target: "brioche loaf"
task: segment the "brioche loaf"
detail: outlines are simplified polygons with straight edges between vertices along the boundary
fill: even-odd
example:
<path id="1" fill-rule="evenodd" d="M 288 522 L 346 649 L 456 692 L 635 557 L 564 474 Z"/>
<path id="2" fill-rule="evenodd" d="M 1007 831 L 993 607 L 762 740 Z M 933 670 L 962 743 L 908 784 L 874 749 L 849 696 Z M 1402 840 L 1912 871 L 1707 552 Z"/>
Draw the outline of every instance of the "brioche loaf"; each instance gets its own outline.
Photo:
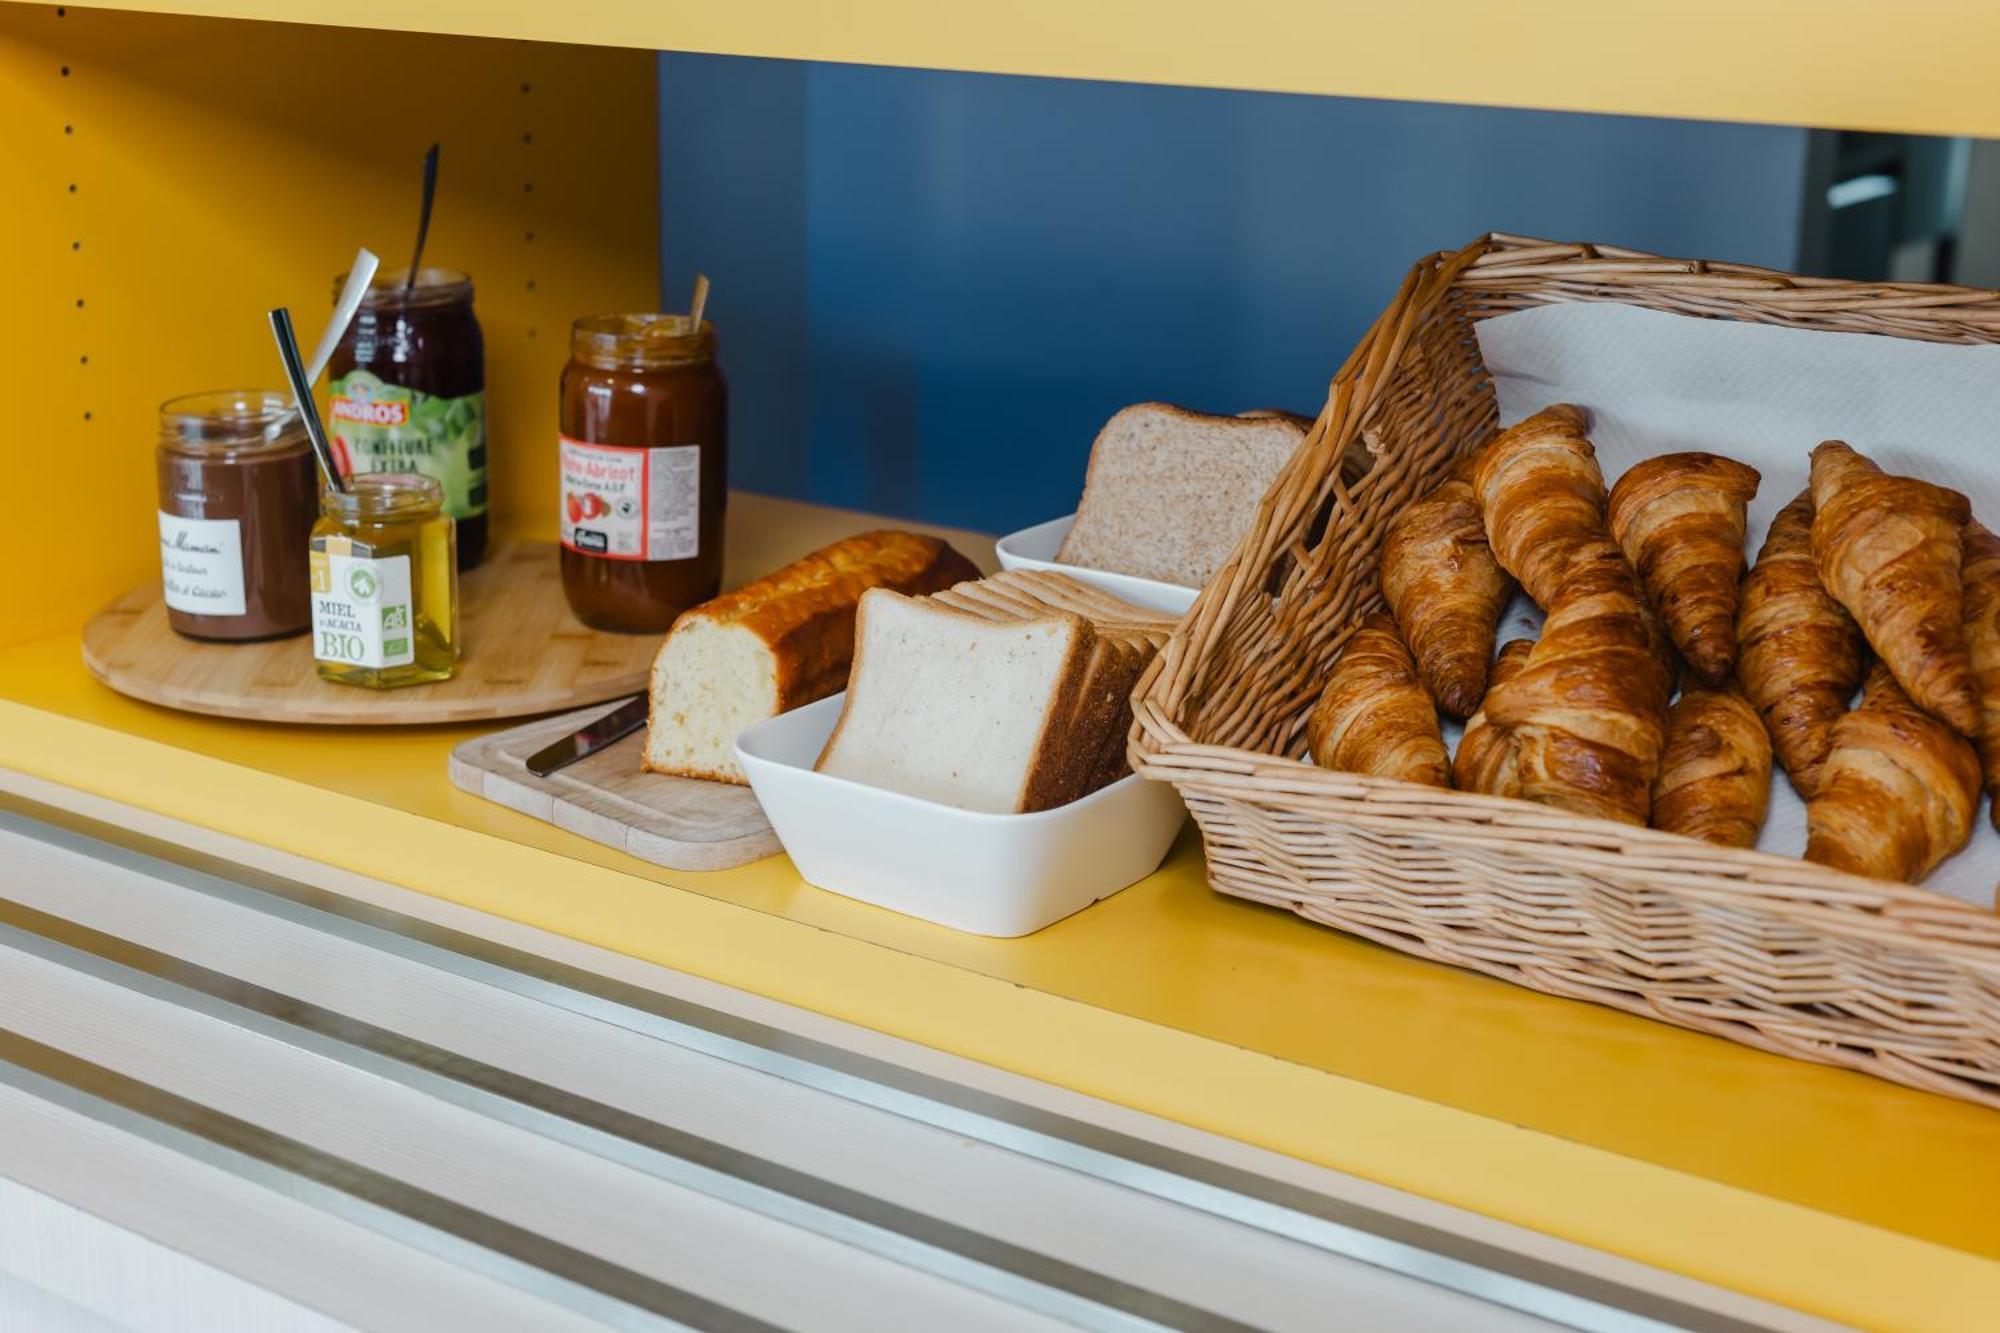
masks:
<path id="1" fill-rule="evenodd" d="M 1145 403 L 1122 409 L 1101 429 L 1091 450 L 1083 495 L 1073 524 L 1055 556 L 1058 562 L 1136 576 L 1199 588 L 1223 565 L 1251 526 L 1261 500 L 1306 435 L 1310 422 L 1283 412 L 1260 412 L 1236 416 L 1212 416 L 1161 403 Z"/>
<path id="2" fill-rule="evenodd" d="M 886 529 L 846 538 L 679 616 L 671 628 L 651 668 L 648 730 L 642 763 L 645 771 L 743 784 L 745 779 L 732 751 L 736 737 L 753 723 L 838 692 L 845 684 L 853 652 L 856 608 L 864 593 L 875 587 L 922 594 L 979 576 L 976 567 L 941 539 Z"/>
<path id="3" fill-rule="evenodd" d="M 1058 574 L 1017 571 L 917 599 L 875 589 L 862 598 L 853 668 L 843 712 L 816 765 L 821 772 L 977 811 L 1015 813 L 1051 808 L 1076 799 L 1124 775 L 1131 692 L 1174 623 Z"/>

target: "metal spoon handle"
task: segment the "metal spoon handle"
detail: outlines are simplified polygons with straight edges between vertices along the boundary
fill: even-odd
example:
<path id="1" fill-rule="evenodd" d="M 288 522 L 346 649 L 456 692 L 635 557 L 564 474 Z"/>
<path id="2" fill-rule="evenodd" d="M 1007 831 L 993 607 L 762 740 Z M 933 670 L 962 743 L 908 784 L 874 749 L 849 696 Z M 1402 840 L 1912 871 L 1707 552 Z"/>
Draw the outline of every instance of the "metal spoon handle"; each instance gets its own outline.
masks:
<path id="1" fill-rule="evenodd" d="M 406 277 L 405 290 L 413 290 L 417 284 L 422 256 L 431 219 L 438 172 L 439 145 L 435 143 L 429 147 L 424 160 L 420 218 L 412 260 Z"/>
<path id="2" fill-rule="evenodd" d="M 311 382 L 307 379 L 288 308 L 280 307 L 269 311 L 269 319 L 288 381 L 296 400 L 310 441 L 329 487 L 337 492 L 346 492 L 347 486 L 335 459 L 313 396 Z"/>

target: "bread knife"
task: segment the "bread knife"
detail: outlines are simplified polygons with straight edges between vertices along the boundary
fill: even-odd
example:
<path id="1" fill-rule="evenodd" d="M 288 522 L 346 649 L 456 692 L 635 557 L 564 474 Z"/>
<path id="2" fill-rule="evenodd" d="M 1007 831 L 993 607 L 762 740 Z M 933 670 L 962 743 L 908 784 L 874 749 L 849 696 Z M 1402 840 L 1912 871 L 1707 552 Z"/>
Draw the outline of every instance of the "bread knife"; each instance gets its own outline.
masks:
<path id="1" fill-rule="evenodd" d="M 527 758 L 524 765 L 534 776 L 545 777 L 591 754 L 609 747 L 644 726 L 648 717 L 648 696 L 641 693 L 571 734 L 552 743 Z"/>

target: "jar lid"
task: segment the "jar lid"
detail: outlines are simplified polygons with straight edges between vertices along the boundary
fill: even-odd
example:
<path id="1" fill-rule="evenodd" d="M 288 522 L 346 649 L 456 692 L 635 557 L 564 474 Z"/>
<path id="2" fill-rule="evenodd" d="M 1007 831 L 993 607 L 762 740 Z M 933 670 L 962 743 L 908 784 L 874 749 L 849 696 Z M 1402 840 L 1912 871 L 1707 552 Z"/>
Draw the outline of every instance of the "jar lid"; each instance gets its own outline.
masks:
<path id="1" fill-rule="evenodd" d="M 641 314 L 599 314 L 580 318 L 573 322 L 571 352 L 579 362 L 607 369 L 651 369 L 709 361 L 715 356 L 717 339 L 712 323 L 704 319 L 697 330 L 687 314 L 645 313 Z"/>
<path id="2" fill-rule="evenodd" d="M 168 400 L 159 409 L 161 439 L 177 447 L 202 452 L 232 453 L 250 450 L 292 448 L 308 443 L 301 417 L 289 395 L 275 390 L 223 390 L 192 394 Z"/>
<path id="3" fill-rule="evenodd" d="M 439 512 L 442 504 L 442 488 L 435 479 L 409 472 L 363 473 L 346 479 L 345 491 L 322 489 L 321 511 L 330 517 L 351 521 L 420 518 Z"/>
<path id="4" fill-rule="evenodd" d="M 449 268 L 426 266 L 419 270 L 414 286 L 405 285 L 410 270 L 406 267 L 392 270 L 377 270 L 362 298 L 361 308 L 370 311 L 436 307 L 471 303 L 474 291 L 472 280 L 465 272 Z M 344 288 L 349 274 L 341 273 L 334 278 L 333 292 L 336 302 Z"/>

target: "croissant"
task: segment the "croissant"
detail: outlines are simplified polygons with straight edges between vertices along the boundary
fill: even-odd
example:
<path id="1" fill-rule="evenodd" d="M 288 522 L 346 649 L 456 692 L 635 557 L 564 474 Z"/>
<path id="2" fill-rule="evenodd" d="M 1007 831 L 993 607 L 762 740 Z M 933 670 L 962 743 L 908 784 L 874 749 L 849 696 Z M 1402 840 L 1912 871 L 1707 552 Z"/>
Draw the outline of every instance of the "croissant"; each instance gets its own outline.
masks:
<path id="1" fill-rule="evenodd" d="M 1668 712 L 1666 744 L 1653 790 L 1651 818 L 1654 827 L 1730 847 L 1754 847 L 1768 810 L 1772 756 L 1771 741 L 1755 708 L 1734 688 L 1685 690 Z"/>
<path id="2" fill-rule="evenodd" d="M 1469 717 L 1483 697 L 1497 623 L 1511 590 L 1511 580 L 1493 557 L 1471 483 L 1456 473 L 1396 518 L 1385 535 L 1378 565 L 1383 595 L 1414 656 L 1419 677 L 1439 707 L 1455 717 Z"/>
<path id="3" fill-rule="evenodd" d="M 1636 577 L 1616 547 L 1605 537 L 1575 553 L 1539 638 L 1520 673 L 1489 690 L 1484 706 L 1487 724 L 1509 731 L 1520 795 L 1583 815 L 1645 825 L 1662 749 L 1670 686 L 1669 674 L 1649 639 Z"/>
<path id="4" fill-rule="evenodd" d="M 1861 705 L 1837 721 L 1817 793 L 1807 806 L 1807 860 L 1875 878 L 1914 882 L 1966 844 L 1977 812 L 1981 783 L 1980 764 L 1969 742 L 1911 702 L 1885 664 L 1878 662 L 1869 672 Z"/>
<path id="5" fill-rule="evenodd" d="M 1974 737 L 1983 766 L 1985 789 L 1996 796 L 1991 815 L 1996 827 L 2000 829 L 2000 538 L 1972 519 L 1962 531 L 1963 552 L 1964 626 L 1980 711 L 1980 723 Z"/>
<path id="6" fill-rule="evenodd" d="M 1626 471 L 1609 493 L 1608 518 L 1611 533 L 1636 570 L 1647 598 L 1664 619 L 1668 633 L 1695 676 L 1706 685 L 1720 686 L 1735 669 L 1738 584 L 1742 573 L 1746 507 L 1762 480 L 1756 468 L 1717 455 L 1690 451 L 1644 460 Z"/>
<path id="7" fill-rule="evenodd" d="M 1822 588 L 1811 554 L 1812 498 L 1808 489 L 1780 510 L 1743 585 L 1738 618 L 1738 674 L 1744 693 L 1763 718 L 1779 760 L 1802 796 L 1813 796 L 1835 723 L 1844 713 L 1863 676 L 1864 642 L 1852 616 Z"/>
<path id="8" fill-rule="evenodd" d="M 1449 764 L 1433 702 L 1418 681 L 1414 662 L 1389 616 L 1377 613 L 1367 616 L 1353 634 L 1333 668 L 1322 695 L 1307 721 L 1309 753 L 1320 767 L 1393 778 L 1440 787 L 1449 787 Z"/>
<path id="9" fill-rule="evenodd" d="M 1605 484 L 1586 432 L 1586 414 L 1578 406 L 1558 403 L 1498 434 L 1476 458 L 1472 480 L 1492 551 L 1501 567 L 1516 578 L 1534 601 L 1546 610 L 1552 606 L 1571 558 L 1604 535 Z"/>
<path id="10" fill-rule="evenodd" d="M 1461 790 L 1500 796 L 1518 796 L 1520 792 L 1513 762 L 1513 749 L 1509 734 L 1491 725 L 1482 709 L 1468 718 L 1453 761 L 1453 785 Z M 1488 672 L 1491 690 L 1515 675 L 1525 665 L 1533 640 L 1517 639 L 1504 644 Z"/>
<path id="11" fill-rule="evenodd" d="M 1961 532 L 1971 513 L 1964 495 L 1916 479 L 1888 474 L 1840 441 L 1827 441 L 1812 451 L 1811 485 L 1815 514 L 1812 533 L 1813 556 L 1823 587 L 1853 615 L 1869 643 L 1914 703 L 1968 735 L 1977 732 L 1979 715 L 1962 620 Z"/>

